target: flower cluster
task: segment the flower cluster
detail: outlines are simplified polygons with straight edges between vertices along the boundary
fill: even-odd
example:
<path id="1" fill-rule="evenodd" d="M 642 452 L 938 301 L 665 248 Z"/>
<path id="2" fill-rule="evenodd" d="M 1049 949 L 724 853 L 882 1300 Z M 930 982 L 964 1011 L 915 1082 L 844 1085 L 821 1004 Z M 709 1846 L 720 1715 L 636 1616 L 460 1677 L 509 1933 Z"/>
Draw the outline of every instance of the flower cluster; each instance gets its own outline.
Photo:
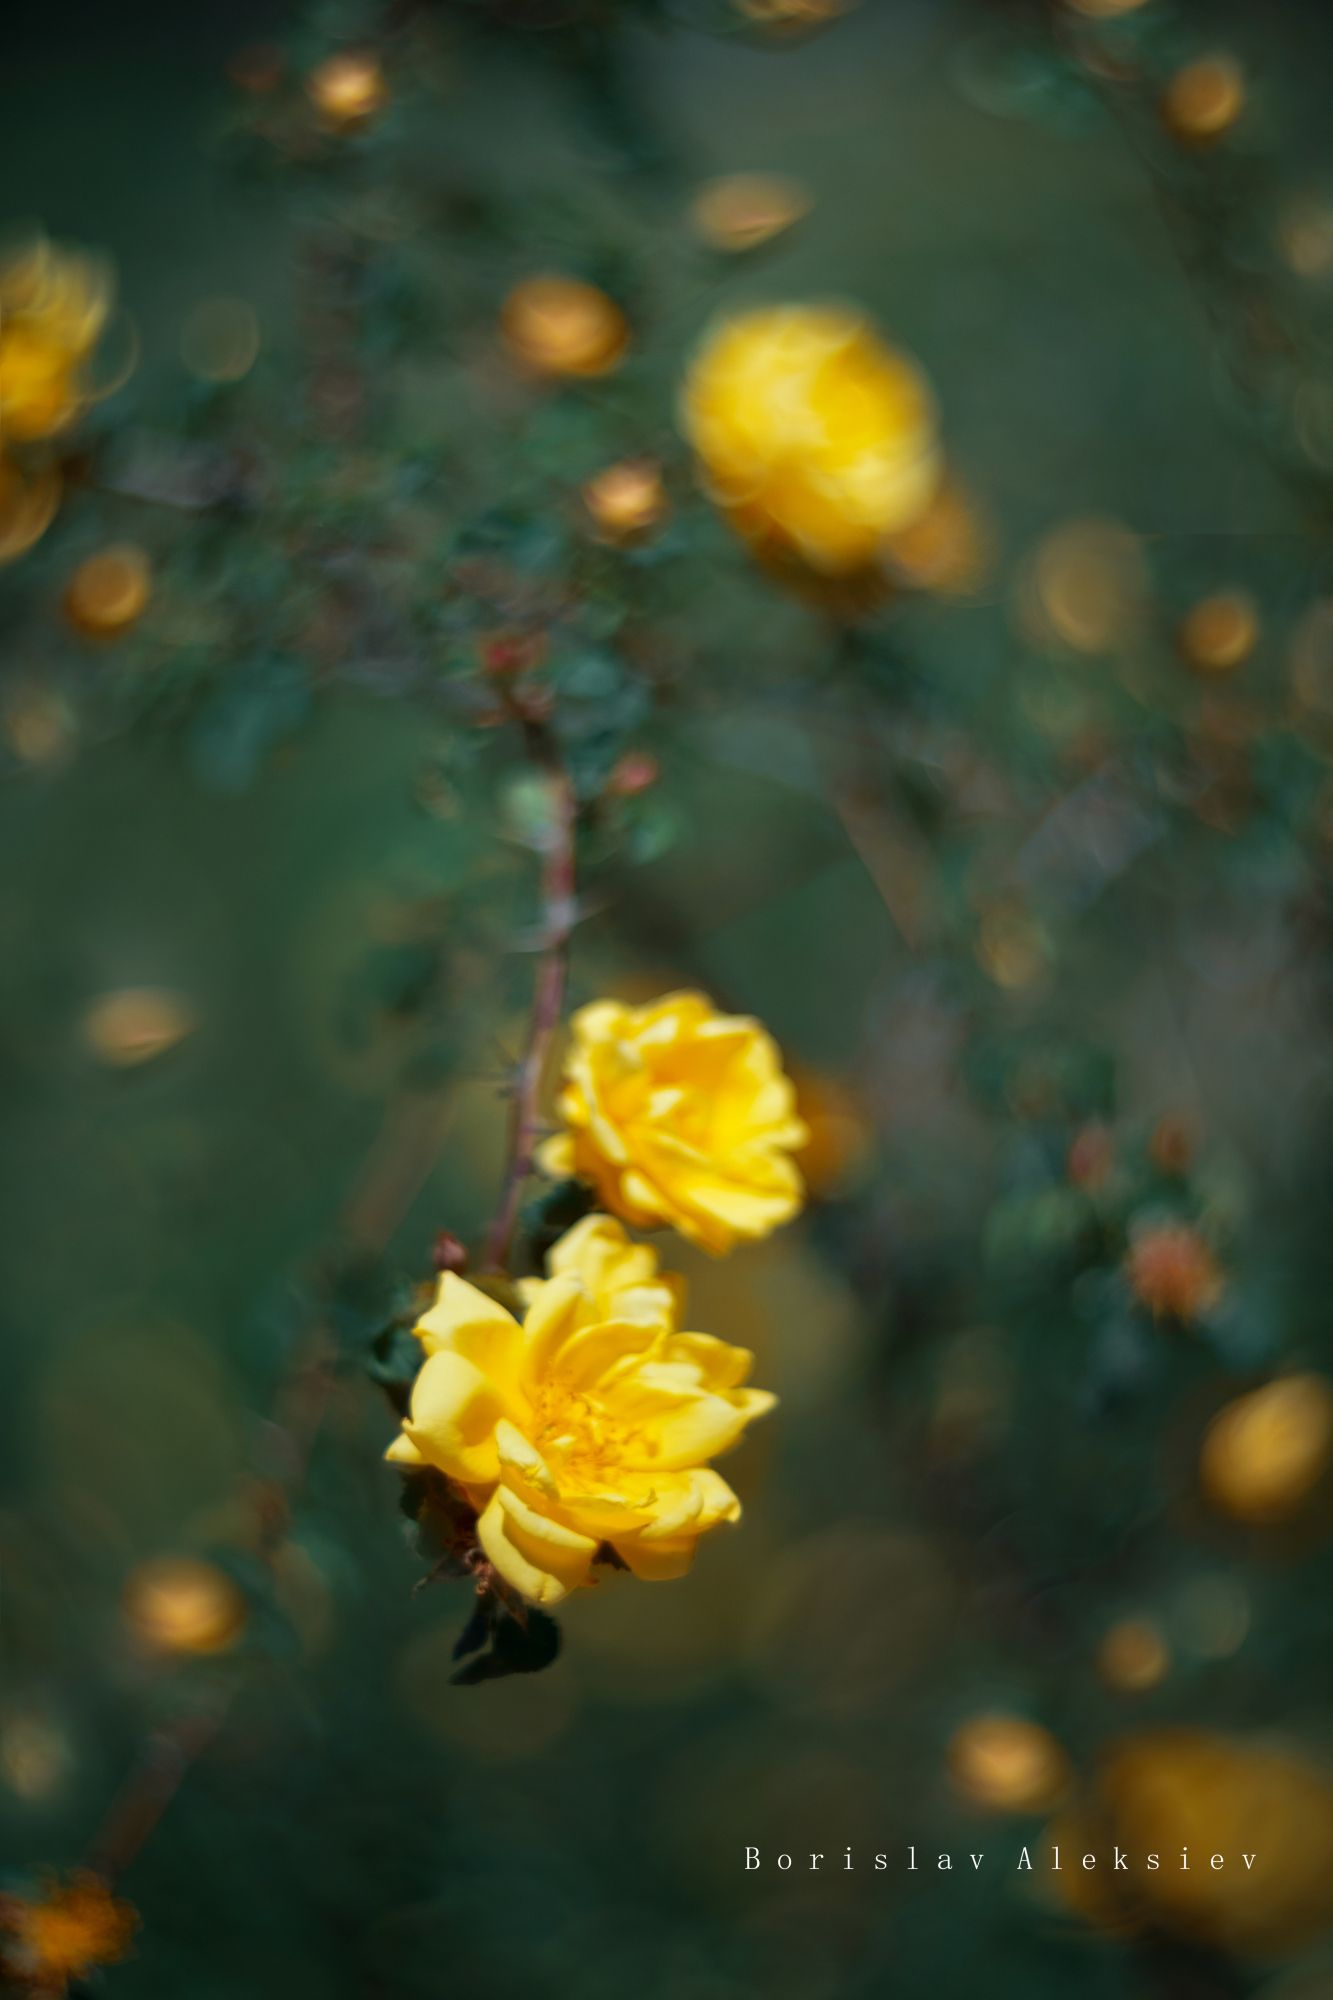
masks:
<path id="1" fill-rule="evenodd" d="M 740 1516 L 740 1502 L 712 1464 L 776 1398 L 747 1384 L 753 1356 L 709 1334 L 682 1329 L 683 1283 L 661 1271 L 653 1248 L 630 1240 L 619 1217 L 644 1227 L 669 1223 L 714 1254 L 766 1233 L 798 1212 L 804 1191 L 792 1154 L 808 1137 L 773 1041 L 753 1019 L 720 1015 L 701 994 L 682 991 L 640 1008 L 604 999 L 576 1013 L 558 1110 L 565 1129 L 542 1148 L 544 1168 L 589 1179 L 604 1209 L 579 1221 L 550 1251 L 546 1277 L 520 1282 L 521 1320 L 485 1292 L 446 1269 L 432 1307 L 413 1329 L 426 1354 L 389 1459 L 407 1470 L 433 1468 L 461 1492 L 474 1510 L 480 1551 L 502 1582 L 532 1603 L 552 1605 L 589 1580 L 595 1563 L 611 1561 L 650 1581 L 676 1577 L 688 1568 L 701 1535 Z"/>

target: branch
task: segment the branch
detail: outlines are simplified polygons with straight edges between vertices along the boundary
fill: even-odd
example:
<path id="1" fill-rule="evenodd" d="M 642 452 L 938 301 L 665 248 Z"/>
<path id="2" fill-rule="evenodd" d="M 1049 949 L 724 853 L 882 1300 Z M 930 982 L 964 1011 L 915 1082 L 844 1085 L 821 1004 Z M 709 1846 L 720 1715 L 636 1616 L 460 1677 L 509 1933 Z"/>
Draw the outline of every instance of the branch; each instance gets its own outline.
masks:
<path id="1" fill-rule="evenodd" d="M 542 839 L 541 912 L 541 955 L 536 974 L 526 1041 L 516 1077 L 510 1120 L 506 1165 L 499 1203 L 488 1235 L 484 1259 L 487 1270 L 502 1271 L 507 1267 L 523 1184 L 530 1173 L 540 1127 L 541 1092 L 552 1042 L 562 1017 L 570 940 L 576 919 L 576 854 L 577 808 L 574 791 L 549 728 L 541 722 L 521 717 L 528 755 L 547 778 L 551 815 Z"/>

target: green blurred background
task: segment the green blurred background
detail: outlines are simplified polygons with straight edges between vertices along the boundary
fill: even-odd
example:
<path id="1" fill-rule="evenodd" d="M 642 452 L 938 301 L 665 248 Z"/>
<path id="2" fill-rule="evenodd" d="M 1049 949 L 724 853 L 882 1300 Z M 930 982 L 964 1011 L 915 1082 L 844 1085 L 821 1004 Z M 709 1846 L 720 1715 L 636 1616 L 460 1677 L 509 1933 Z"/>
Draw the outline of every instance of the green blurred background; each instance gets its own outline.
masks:
<path id="1" fill-rule="evenodd" d="M 1224 366 L 1208 285 L 1191 285 L 1172 237 L 1178 217 L 1114 120 L 1070 87 L 1040 10 L 869 0 L 823 35 L 767 46 L 761 38 L 630 23 L 602 105 L 630 123 L 650 158 L 625 169 L 579 75 L 539 30 L 484 33 L 460 10 L 440 22 L 444 84 L 417 140 L 511 205 L 513 274 L 551 262 L 551 183 L 658 278 L 651 363 L 670 384 L 715 312 L 753 297 L 848 296 L 922 359 L 995 545 L 977 600 L 909 606 L 893 639 L 918 694 L 888 732 L 935 818 L 889 861 L 945 912 L 914 949 L 831 802 L 803 691 L 826 668 L 828 636 L 703 528 L 687 593 L 667 595 L 677 690 L 658 737 L 671 840 L 636 871 L 611 867 L 574 953 L 574 999 L 695 982 L 770 1024 L 792 1063 L 836 1081 L 856 1143 L 831 1198 L 764 1247 L 719 1264 L 672 1253 L 693 1279 L 693 1323 L 753 1347 L 781 1408 L 728 1466 L 747 1507 L 737 1531 L 707 1545 L 685 1582 L 608 1589 L 571 1604 L 550 1673 L 473 1690 L 448 1685 L 463 1604 L 447 1586 L 418 1592 L 393 1474 L 379 1463 L 394 1426 L 374 1387 L 350 1368 L 340 1380 L 284 1555 L 272 1629 L 247 1641 L 247 1672 L 219 1742 L 198 1764 L 121 1887 L 143 1913 L 135 1958 L 107 1976 L 127 1996 L 490 1994 L 708 2000 L 882 1993 L 1264 1993 L 1305 2000 L 1333 1989 L 1333 1957 L 1294 1947 L 1188 1963 L 1079 1924 L 1005 1860 L 971 1878 L 901 1872 L 907 1843 L 1010 1856 L 1042 1815 L 994 1821 L 969 1802 L 947 1771 L 955 1728 L 986 1709 L 1043 1723 L 1081 1765 L 1115 1732 L 1167 1722 L 1281 1732 L 1313 1764 L 1329 1746 L 1329 1547 L 1322 1515 L 1275 1542 L 1206 1515 L 1193 1491 L 1199 1437 L 1224 1396 L 1278 1363 L 1326 1366 L 1329 1063 L 1319 815 L 1325 742 L 1261 745 L 1259 802 L 1222 827 L 1152 780 L 1194 694 L 1161 642 L 1123 671 L 1034 642 L 1021 614 L 1031 552 L 1061 522 L 1111 516 L 1143 538 L 1163 618 L 1207 589 L 1241 587 L 1262 608 L 1244 697 L 1277 731 L 1295 635 L 1324 575 L 1323 528 L 1254 433 Z M 84 1851 L 145 1733 L 224 1670 L 147 1660 L 127 1629 L 121 1596 L 136 1564 L 237 1531 L 238 1488 L 277 1448 L 268 1418 L 309 1311 L 311 1277 L 382 1196 L 398 1270 L 421 1275 L 436 1230 L 484 1227 L 501 1169 L 506 1064 L 523 1018 L 530 958 L 494 947 L 531 910 L 529 864 L 471 771 L 446 811 L 422 779 L 454 725 L 413 700 L 328 688 L 240 785 L 152 728 L 82 728 L 83 685 L 103 671 L 68 638 L 54 636 L 62 564 L 83 551 L 77 518 L 30 587 L 6 577 L 5 676 L 20 696 L 49 671 L 69 722 L 59 756 L 15 755 L 0 792 L 0 1828 L 11 1869 L 70 1864 Z M 238 45 L 289 30 L 281 7 L 58 11 L 22 19 L 7 50 L 6 210 L 106 249 L 142 334 L 136 411 L 176 394 L 181 324 L 203 295 L 247 298 L 264 330 L 264 363 L 292 341 L 294 245 L 289 213 L 229 171 L 224 66 Z M 1209 1213 L 1223 1217 L 1244 1298 L 1232 1349 L 1167 1342 L 1136 1401 L 1088 1388 L 1092 1337 L 1025 1201 L 1062 1175 L 1067 1140 L 1089 1120 L 1142 1136 L 1168 1114 L 1202 1133 Z M 1237 47 L 1255 79 L 1248 116 L 1275 210 L 1329 173 L 1326 83 L 1333 35 L 1320 10 L 1201 7 L 1172 27 L 1182 42 Z M 709 176 L 777 170 L 814 199 L 811 217 L 760 258 L 686 268 L 686 203 Z M 122 1071 L 98 1059 L 86 1018 L 98 996 L 127 986 L 171 989 L 192 1031 L 158 1059 Z M 1166 1638 L 1170 1667 L 1144 1692 L 1106 1686 L 1097 1649 L 1117 1617 L 1146 1616 Z M 447 343 L 428 394 L 452 481 L 495 425 L 450 399 L 470 360 Z M 746 1845 L 889 1852 L 890 1870 L 744 1872 Z M 1018 882 L 1039 907 L 1012 978 L 987 943 L 985 900 Z M 1101 843 L 1070 745 L 1101 732 L 1123 795 Z M 374 1178 L 403 1121 L 425 1178 Z M 1068 892 L 1068 846 L 1086 841 L 1095 887 Z M 524 434 L 559 468 L 564 437 Z"/>

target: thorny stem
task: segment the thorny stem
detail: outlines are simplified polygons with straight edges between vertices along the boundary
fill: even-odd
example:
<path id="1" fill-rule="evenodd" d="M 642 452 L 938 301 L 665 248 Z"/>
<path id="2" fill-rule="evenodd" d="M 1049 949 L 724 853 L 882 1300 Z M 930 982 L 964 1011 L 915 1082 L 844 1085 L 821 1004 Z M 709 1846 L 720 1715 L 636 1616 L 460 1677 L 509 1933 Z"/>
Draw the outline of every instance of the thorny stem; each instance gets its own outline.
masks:
<path id="1" fill-rule="evenodd" d="M 132 1863 L 163 1816 L 191 1767 L 220 1731 L 231 1701 L 227 1694 L 215 1707 L 153 1732 L 142 1746 L 138 1759 L 116 1795 L 89 1850 L 88 1866 L 109 1884 Z"/>
<path id="2" fill-rule="evenodd" d="M 541 906 L 541 954 L 536 973 L 526 1038 L 514 1085 L 505 1170 L 498 1206 L 486 1241 L 485 1268 L 502 1272 L 507 1266 L 523 1185 L 530 1172 L 540 1127 L 541 1094 L 551 1047 L 562 1016 L 570 941 L 576 918 L 576 852 L 577 806 L 573 789 L 550 728 L 540 721 L 519 716 L 529 757 L 546 776 L 551 814 L 542 839 Z"/>

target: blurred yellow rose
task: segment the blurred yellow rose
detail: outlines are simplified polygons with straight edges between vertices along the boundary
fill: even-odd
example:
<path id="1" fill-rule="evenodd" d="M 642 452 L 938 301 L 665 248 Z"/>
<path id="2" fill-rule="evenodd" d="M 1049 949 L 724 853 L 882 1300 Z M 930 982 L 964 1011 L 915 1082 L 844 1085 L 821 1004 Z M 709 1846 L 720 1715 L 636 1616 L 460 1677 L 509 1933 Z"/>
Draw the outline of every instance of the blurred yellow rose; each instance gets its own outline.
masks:
<path id="1" fill-rule="evenodd" d="M 667 1224 L 712 1253 L 726 1252 L 737 1241 L 762 1237 L 800 1211 L 805 1189 L 792 1155 L 810 1136 L 796 1112 L 794 1091 L 772 1038 L 753 1018 L 719 1014 L 704 995 L 678 991 L 638 1008 L 606 999 L 576 1012 L 557 1110 L 566 1129 L 539 1149 L 539 1164 L 549 1173 L 588 1179 L 603 1206 L 642 1228 Z"/>
<path id="2" fill-rule="evenodd" d="M 114 289 L 110 266 L 103 260 L 57 249 L 42 239 L 0 263 L 0 434 L 10 441 L 27 442 L 48 437 L 68 426 L 90 399 L 84 370 L 106 324 Z"/>
<path id="3" fill-rule="evenodd" d="M 638 1577 L 661 1581 L 688 1569 L 701 1533 L 739 1517 L 741 1503 L 707 1461 L 735 1444 L 748 1422 L 774 1406 L 773 1395 L 743 1386 L 753 1360 L 749 1352 L 707 1335 L 677 1331 L 680 1283 L 659 1273 L 652 1248 L 632 1243 L 614 1220 L 594 1214 L 578 1224 L 551 1250 L 546 1279 L 524 1281 L 522 1325 L 493 1299 L 450 1272 L 442 1276 L 434 1305 L 415 1330 L 427 1353 L 402 1430 L 387 1456 L 402 1467 L 432 1466 L 462 1487 L 477 1510 L 481 1550 L 506 1582 L 530 1601 L 551 1605 L 585 1582 L 603 1543 Z"/>
<path id="4" fill-rule="evenodd" d="M 1052 1881 L 1084 1917 L 1110 1930 L 1156 1929 L 1244 1956 L 1275 1956 L 1296 1948 L 1333 1920 L 1333 1789 L 1324 1775 L 1286 1750 L 1202 1730 L 1180 1728 L 1148 1731 L 1114 1742 L 1102 1759 L 1085 1806 L 1050 1828 L 1047 1839 L 1065 1844 L 1071 1855 L 1119 1844 L 1127 1862 L 1123 1871 L 1066 1869 Z M 1147 1867 L 1149 1853 L 1160 1857 L 1157 1869 Z M 1190 1866 L 1179 1866 L 1184 1849 Z"/>
<path id="5" fill-rule="evenodd" d="M 735 529 L 762 553 L 791 552 L 817 572 L 843 577 L 877 561 L 889 537 L 921 519 L 941 485 L 943 470 L 933 395 L 913 361 L 883 343 L 870 323 L 854 309 L 833 305 L 762 308 L 728 319 L 706 339 L 687 376 L 682 399 L 682 422 L 699 459 L 708 489 Z"/>

